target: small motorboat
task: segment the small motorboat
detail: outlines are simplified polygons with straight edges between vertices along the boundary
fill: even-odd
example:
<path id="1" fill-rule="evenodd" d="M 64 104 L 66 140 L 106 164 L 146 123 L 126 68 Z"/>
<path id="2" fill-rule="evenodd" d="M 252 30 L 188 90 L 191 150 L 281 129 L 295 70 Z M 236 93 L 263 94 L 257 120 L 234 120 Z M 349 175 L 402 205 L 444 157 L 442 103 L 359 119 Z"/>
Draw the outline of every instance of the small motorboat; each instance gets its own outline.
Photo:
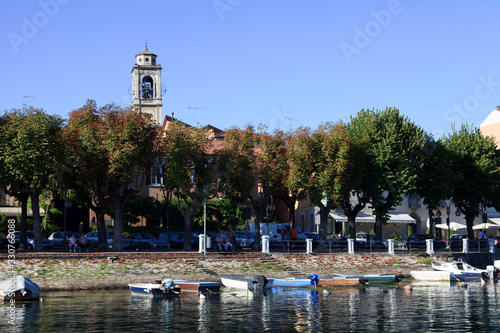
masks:
<path id="1" fill-rule="evenodd" d="M 158 297 L 179 296 L 181 289 L 181 287 L 176 286 L 172 279 L 164 279 L 161 284 L 145 283 L 138 283 L 128 284 L 130 290 L 133 295 L 145 296 L 150 297 Z"/>
<path id="2" fill-rule="evenodd" d="M 389 283 L 400 282 L 405 276 L 402 274 L 358 274 L 346 274 L 336 273 L 335 272 L 334 277 L 340 277 L 357 278 L 365 280 L 368 280 L 368 284 L 385 284 Z"/>
<path id="3" fill-rule="evenodd" d="M 221 281 L 224 286 L 229 288 L 249 290 L 252 291 L 256 289 L 268 289 L 273 287 L 273 283 L 274 279 L 263 276 L 257 276 L 235 275 L 220 275 Z"/>
<path id="4" fill-rule="evenodd" d="M 13 299 L 17 301 L 24 301 L 39 300 L 41 291 L 38 285 L 29 279 L 23 276 L 14 276 L 14 277 L 4 280 L 0 282 L 0 299 L 5 301 Z"/>
<path id="5" fill-rule="evenodd" d="M 289 277 L 291 278 L 274 278 L 273 287 L 297 288 L 316 288 L 319 283 L 319 278 L 317 274 L 312 274 L 305 278 Z"/>
<path id="6" fill-rule="evenodd" d="M 455 273 L 465 273 L 465 279 L 496 279 L 498 273 L 498 269 L 494 269 L 493 271 L 489 271 L 485 269 L 480 269 L 472 266 L 465 262 L 461 261 L 455 261 L 451 262 L 446 262 L 439 265 L 432 264 L 433 269 L 437 271 L 447 271 Z"/>
<path id="7" fill-rule="evenodd" d="M 220 282 L 195 281 L 179 279 L 174 279 L 173 281 L 176 287 L 180 287 L 183 292 L 193 292 L 197 293 L 202 292 L 217 292 L 220 290 L 221 284 Z M 156 280 L 157 283 L 161 283 L 162 280 Z"/>
<path id="8" fill-rule="evenodd" d="M 424 271 L 411 271 L 410 273 L 412 277 L 416 280 L 423 281 L 462 281 L 465 279 L 465 275 L 463 272 L 459 273 L 456 273 L 448 271 L 443 271 L 428 270 Z"/>

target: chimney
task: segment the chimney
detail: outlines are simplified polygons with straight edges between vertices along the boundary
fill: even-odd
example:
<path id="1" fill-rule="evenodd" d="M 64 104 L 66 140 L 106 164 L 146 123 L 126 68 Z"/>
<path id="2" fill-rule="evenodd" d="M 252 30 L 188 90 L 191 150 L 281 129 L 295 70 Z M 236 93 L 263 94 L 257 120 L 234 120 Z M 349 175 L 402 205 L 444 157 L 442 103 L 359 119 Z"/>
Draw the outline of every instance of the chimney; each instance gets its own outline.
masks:
<path id="1" fill-rule="evenodd" d="M 496 110 L 500 111 L 500 106 L 498 104 L 496 107 Z"/>

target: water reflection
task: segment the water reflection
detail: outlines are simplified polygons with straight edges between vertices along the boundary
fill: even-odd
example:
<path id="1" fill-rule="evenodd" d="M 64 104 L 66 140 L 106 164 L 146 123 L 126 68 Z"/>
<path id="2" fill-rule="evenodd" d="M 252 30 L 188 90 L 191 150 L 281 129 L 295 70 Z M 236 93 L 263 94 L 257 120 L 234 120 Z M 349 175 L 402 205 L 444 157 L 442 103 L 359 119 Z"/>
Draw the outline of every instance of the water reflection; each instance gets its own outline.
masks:
<path id="1" fill-rule="evenodd" d="M 250 294 L 233 290 L 227 290 L 201 298 L 197 295 L 184 295 L 177 298 L 161 299 L 133 296 L 126 290 L 113 291 L 61 292 L 43 293 L 44 302 L 18 303 L 15 308 L 17 325 L 14 329 L 6 324 L 9 309 L 7 304 L 0 307 L 2 331 L 13 331 L 67 332 L 74 331 L 97 332 L 141 332 L 158 331 L 213 332 L 270 332 L 295 331 L 299 332 L 316 331 L 342 332 L 349 331 L 379 331 L 390 332 L 413 331 L 500 331 L 499 303 L 498 299 L 500 284 L 491 282 L 484 283 L 472 282 L 465 288 L 459 288 L 456 284 L 444 283 L 431 284 L 412 283 L 413 290 L 409 291 L 402 288 L 368 287 L 364 289 L 334 289 L 327 294 L 317 290 L 295 290 L 279 288 Z"/>

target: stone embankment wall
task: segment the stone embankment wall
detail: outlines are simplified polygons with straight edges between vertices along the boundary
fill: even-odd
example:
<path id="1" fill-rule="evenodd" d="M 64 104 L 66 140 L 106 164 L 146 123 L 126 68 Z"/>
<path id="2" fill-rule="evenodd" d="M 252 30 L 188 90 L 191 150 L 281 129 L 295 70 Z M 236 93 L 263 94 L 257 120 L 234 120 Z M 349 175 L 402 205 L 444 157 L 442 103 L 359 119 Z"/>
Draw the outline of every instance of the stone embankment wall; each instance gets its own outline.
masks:
<path id="1" fill-rule="evenodd" d="M 5 279 L 16 273 L 30 278 L 44 290 L 59 290 L 117 288 L 126 288 L 128 283 L 139 282 L 152 282 L 165 276 L 170 278 L 209 281 L 219 281 L 219 275 L 224 274 L 264 275 L 269 276 L 305 276 L 314 273 L 324 276 L 332 276 L 333 272 L 350 273 L 395 273 L 408 275 L 411 270 L 428 269 L 431 259 L 425 255 L 350 254 L 321 254 L 317 255 L 274 253 L 270 255 L 252 252 L 238 253 L 210 253 L 206 257 L 198 253 L 188 252 L 164 252 L 76 253 L 25 253 L 18 254 L 12 269 L 8 268 L 6 256 L 0 255 L 0 280 Z"/>

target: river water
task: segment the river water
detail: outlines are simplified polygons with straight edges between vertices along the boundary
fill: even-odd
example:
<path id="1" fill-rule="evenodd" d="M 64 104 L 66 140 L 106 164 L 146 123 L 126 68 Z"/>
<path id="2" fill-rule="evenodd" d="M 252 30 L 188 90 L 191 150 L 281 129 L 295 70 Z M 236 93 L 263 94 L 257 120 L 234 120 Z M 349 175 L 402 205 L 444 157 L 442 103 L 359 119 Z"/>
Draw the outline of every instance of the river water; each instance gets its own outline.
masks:
<path id="1" fill-rule="evenodd" d="M 307 332 L 500 332 L 500 318 L 499 309 L 500 283 L 469 282 L 467 288 L 461 288 L 455 284 L 445 283 L 422 283 L 412 282 L 412 292 L 402 288 L 369 286 L 361 289 L 332 289 L 328 295 L 321 290 L 294 290 L 275 288 L 266 293 L 258 292 L 252 296 L 240 291 L 224 289 L 220 292 L 201 298 L 197 295 L 185 294 L 177 298 L 165 299 L 152 299 L 144 297 L 132 296 L 128 290 L 102 291 L 46 292 L 42 294 L 43 302 L 16 303 L 14 326 L 8 322 L 10 309 L 7 303 L 0 307 L 0 332 L 7 332 Z"/>

